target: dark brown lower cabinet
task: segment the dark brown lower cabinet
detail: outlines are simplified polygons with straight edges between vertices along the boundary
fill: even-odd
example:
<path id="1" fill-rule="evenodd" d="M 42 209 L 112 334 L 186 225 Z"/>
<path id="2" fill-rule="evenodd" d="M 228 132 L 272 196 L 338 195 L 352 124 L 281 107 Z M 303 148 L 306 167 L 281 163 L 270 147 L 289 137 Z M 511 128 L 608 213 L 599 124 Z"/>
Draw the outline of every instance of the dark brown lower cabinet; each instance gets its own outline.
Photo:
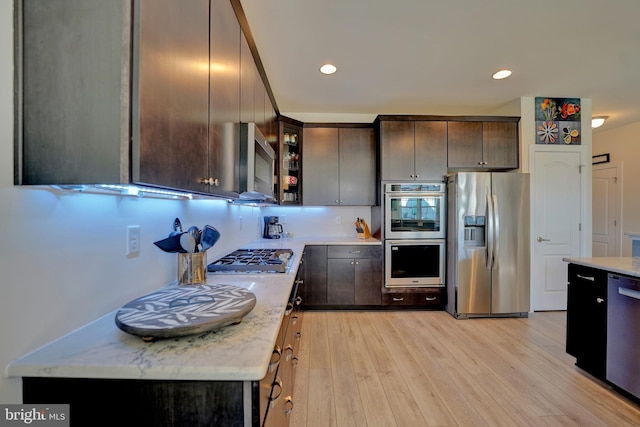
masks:
<path id="1" fill-rule="evenodd" d="M 600 379 L 605 380 L 606 376 L 607 322 L 607 296 L 608 286 L 607 271 L 592 268 L 575 264 L 568 264 L 568 288 L 567 311 L 566 340 L 566 352 L 576 358 L 576 365 L 585 371 Z"/>
<path id="2" fill-rule="evenodd" d="M 293 393 L 301 332 L 302 320 L 302 308 L 305 260 L 298 269 L 294 287 L 288 304 L 269 368 L 269 372 L 275 371 L 275 377 L 273 378 L 263 427 L 284 427 L 289 425 L 289 421 L 294 408 L 294 398 Z M 266 402 L 261 399 L 261 403 Z"/>
<path id="3" fill-rule="evenodd" d="M 327 246 L 307 246 L 305 250 L 306 263 L 305 298 L 305 308 L 345 308 L 381 306 L 382 269 L 382 251 L 381 246 L 373 245 L 329 245 Z"/>
<path id="4" fill-rule="evenodd" d="M 244 426 L 244 403 L 243 396 L 247 393 L 253 406 L 248 410 L 251 414 L 251 425 L 257 427 L 261 425 L 259 409 L 260 381 L 178 381 L 156 380 L 102 379 L 72 378 L 40 378 L 23 378 L 23 403 L 70 404 L 70 425 L 75 426 L 106 425 L 121 425 L 125 422 L 129 425 L 164 427 L 179 426 L 191 427 L 206 426 Z"/>
<path id="5" fill-rule="evenodd" d="M 446 303 L 446 293 L 445 288 L 437 287 L 432 288 L 409 288 L 385 289 L 382 294 L 382 305 L 390 307 L 396 306 L 403 307 L 425 308 L 442 310 Z"/>

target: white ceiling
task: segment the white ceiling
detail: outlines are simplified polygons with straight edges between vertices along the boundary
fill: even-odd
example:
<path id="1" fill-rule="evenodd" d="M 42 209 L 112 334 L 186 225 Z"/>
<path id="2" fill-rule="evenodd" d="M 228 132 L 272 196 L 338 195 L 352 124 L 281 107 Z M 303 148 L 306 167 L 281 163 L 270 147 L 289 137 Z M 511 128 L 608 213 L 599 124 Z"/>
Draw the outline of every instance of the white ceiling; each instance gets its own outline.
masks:
<path id="1" fill-rule="evenodd" d="M 601 131 L 640 120 L 640 0 L 274 0 L 240 0 L 280 112 L 294 118 L 301 113 L 330 113 L 375 115 L 384 114 L 482 115 L 489 114 L 521 97 L 540 96 L 586 98 L 592 99 L 593 115 L 611 116 Z M 492 81 L 491 74 L 501 68 L 513 69 L 513 76 L 503 81 Z M 320 75 L 318 68 L 327 61 L 338 66 L 338 72 L 331 76 Z"/>

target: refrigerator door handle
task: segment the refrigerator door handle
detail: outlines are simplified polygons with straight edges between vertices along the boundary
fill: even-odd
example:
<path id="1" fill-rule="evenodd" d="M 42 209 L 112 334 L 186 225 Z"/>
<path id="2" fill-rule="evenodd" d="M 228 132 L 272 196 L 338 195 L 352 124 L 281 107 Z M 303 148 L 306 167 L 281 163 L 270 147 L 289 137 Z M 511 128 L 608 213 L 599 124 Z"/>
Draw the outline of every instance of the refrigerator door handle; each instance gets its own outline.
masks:
<path id="1" fill-rule="evenodd" d="M 495 270 L 498 268 L 497 261 L 499 258 L 499 251 L 500 221 L 499 214 L 498 199 L 496 195 L 493 195 L 493 205 L 494 203 L 493 212 L 494 224 L 493 247 L 493 252 L 492 269 Z"/>
<path id="2" fill-rule="evenodd" d="M 486 247 L 486 255 L 485 268 L 490 271 L 493 267 L 494 249 L 494 220 L 493 203 L 490 192 L 487 192 L 487 224 Z"/>

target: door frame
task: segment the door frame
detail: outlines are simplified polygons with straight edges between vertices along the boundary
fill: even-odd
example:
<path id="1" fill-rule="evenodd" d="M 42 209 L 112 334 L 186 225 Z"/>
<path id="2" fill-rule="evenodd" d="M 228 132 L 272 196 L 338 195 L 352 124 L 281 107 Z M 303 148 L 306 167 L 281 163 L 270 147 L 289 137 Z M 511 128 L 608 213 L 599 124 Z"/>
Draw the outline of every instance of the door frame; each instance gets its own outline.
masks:
<path id="1" fill-rule="evenodd" d="M 623 166 L 622 162 L 610 162 L 594 165 L 593 164 L 592 171 L 611 168 L 616 168 L 617 189 L 616 210 L 616 220 L 618 225 L 616 229 L 617 236 L 617 244 L 618 256 L 621 256 L 622 252 L 624 234 L 623 233 L 623 200 L 622 196 L 623 192 Z"/>
<path id="2" fill-rule="evenodd" d="M 535 153 L 540 152 L 579 152 L 581 169 L 580 174 L 581 201 L 580 212 L 580 232 L 579 257 L 591 257 L 592 253 L 592 163 L 591 154 L 592 150 L 590 145 L 561 145 L 533 144 L 529 146 L 529 170 L 532 175 L 535 170 Z M 533 220 L 535 213 L 535 206 L 533 198 L 534 193 L 534 177 L 531 178 L 530 201 L 530 211 L 532 220 L 530 222 L 530 234 L 532 237 L 530 244 L 530 260 L 531 264 L 530 273 L 530 299 L 531 301 L 530 312 L 535 311 L 534 302 L 535 302 L 534 273 L 536 271 L 534 266 L 535 254 L 533 227 Z"/>

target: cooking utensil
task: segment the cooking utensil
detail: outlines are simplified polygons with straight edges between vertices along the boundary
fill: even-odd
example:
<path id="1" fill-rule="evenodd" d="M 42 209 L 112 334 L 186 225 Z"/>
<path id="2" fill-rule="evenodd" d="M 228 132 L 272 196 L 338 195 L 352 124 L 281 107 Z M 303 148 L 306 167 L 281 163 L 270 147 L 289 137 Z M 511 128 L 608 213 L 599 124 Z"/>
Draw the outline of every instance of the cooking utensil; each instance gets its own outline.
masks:
<path id="1" fill-rule="evenodd" d="M 179 241 L 180 245 L 184 252 L 192 253 L 196 251 L 196 240 L 193 235 L 187 232 L 186 233 L 182 233 L 179 237 Z"/>
<path id="2" fill-rule="evenodd" d="M 201 236 L 201 231 L 198 227 L 194 226 L 192 226 L 188 228 L 187 233 L 193 236 L 195 243 L 195 247 L 194 252 L 199 252 L 199 247 Z"/>
<path id="3" fill-rule="evenodd" d="M 220 232 L 213 227 L 209 225 L 205 225 L 203 228 L 200 241 L 201 241 L 201 251 L 205 251 L 213 247 L 220 237 Z"/>
<path id="4" fill-rule="evenodd" d="M 155 242 L 153 243 L 162 250 L 171 253 L 184 252 L 180 243 L 180 239 L 182 234 L 178 232 L 178 234 L 173 234 L 166 238 Z"/>

